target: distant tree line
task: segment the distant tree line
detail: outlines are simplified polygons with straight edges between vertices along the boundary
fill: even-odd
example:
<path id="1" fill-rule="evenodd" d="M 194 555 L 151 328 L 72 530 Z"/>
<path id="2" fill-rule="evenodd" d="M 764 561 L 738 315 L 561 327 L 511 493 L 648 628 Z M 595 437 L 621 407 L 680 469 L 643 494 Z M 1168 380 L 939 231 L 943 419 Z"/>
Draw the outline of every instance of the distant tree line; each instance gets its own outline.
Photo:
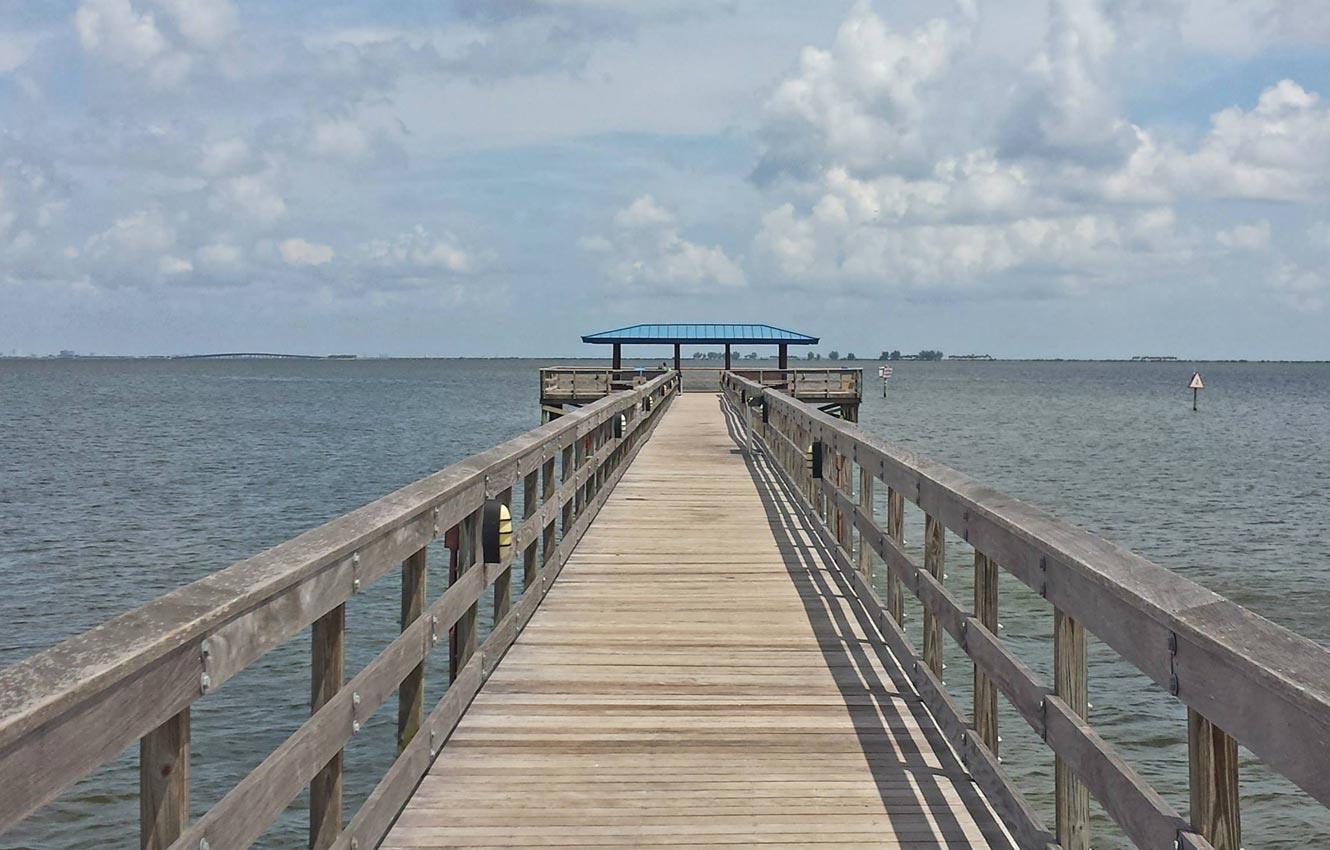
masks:
<path id="1" fill-rule="evenodd" d="M 880 355 L 879 360 L 888 361 L 913 360 L 920 361 L 939 361 L 943 359 L 944 355 L 942 351 L 936 350 L 923 350 L 916 354 L 912 354 L 902 355 L 899 350 L 893 350 L 889 351 L 883 350 Z"/>

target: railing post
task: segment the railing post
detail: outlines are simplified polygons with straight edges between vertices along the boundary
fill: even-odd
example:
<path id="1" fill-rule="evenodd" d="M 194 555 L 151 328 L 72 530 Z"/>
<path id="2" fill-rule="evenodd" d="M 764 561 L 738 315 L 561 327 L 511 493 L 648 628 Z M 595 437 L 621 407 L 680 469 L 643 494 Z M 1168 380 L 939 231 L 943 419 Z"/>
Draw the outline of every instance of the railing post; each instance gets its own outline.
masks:
<path id="1" fill-rule="evenodd" d="M 1217 850 L 1240 850 L 1241 833 L 1238 782 L 1237 741 L 1192 708 L 1188 708 L 1189 771 L 1190 775 L 1190 814 L 1192 825 Z"/>
<path id="2" fill-rule="evenodd" d="M 862 511 L 867 517 L 872 518 L 874 509 L 873 496 L 873 484 L 874 478 L 869 469 L 861 464 L 859 468 L 859 505 Z M 872 586 L 872 549 L 868 544 L 861 529 L 859 536 L 859 551 L 858 564 L 866 584 Z M 856 528 L 858 523 L 853 523 Z"/>
<path id="3" fill-rule="evenodd" d="M 929 514 L 925 514 L 925 569 L 940 582 L 944 580 L 945 557 L 945 530 L 941 522 Z M 944 653 L 941 625 L 928 605 L 923 605 L 923 654 L 925 663 L 940 679 L 943 675 Z"/>
<path id="4" fill-rule="evenodd" d="M 1055 609 L 1054 630 L 1054 692 L 1078 716 L 1086 718 L 1088 714 L 1088 677 L 1085 633 L 1083 625 L 1059 609 Z M 1064 850 L 1089 850 L 1089 790 L 1076 778 L 1064 759 L 1059 756 L 1055 761 L 1055 796 L 1056 830 L 1059 843 Z"/>
<path id="5" fill-rule="evenodd" d="M 541 499 L 542 505 L 547 504 L 554 496 L 556 486 L 555 477 L 556 459 L 552 457 L 542 466 L 541 477 Z M 540 568 L 552 558 L 555 548 L 556 526 L 557 517 L 552 515 L 542 531 L 541 541 Z M 537 574 L 537 568 L 524 568 L 524 589 L 530 587 L 534 584 Z"/>
<path id="6" fill-rule="evenodd" d="M 974 553 L 974 604 L 975 618 L 987 629 L 996 635 L 998 628 L 998 565 L 976 549 Z M 994 755 L 998 753 L 997 689 L 991 679 L 982 672 L 977 662 L 974 666 L 974 728 L 985 745 Z"/>
<path id="7" fill-rule="evenodd" d="M 397 744 L 399 754 L 404 751 L 420 727 L 424 710 L 424 686 L 425 666 L 422 660 L 403 680 L 398 689 Z M 400 630 L 404 631 L 422 615 L 426 606 L 427 561 L 428 548 L 421 548 L 403 561 L 400 616 Z"/>
<path id="8" fill-rule="evenodd" d="M 345 604 L 331 610 L 313 623 L 312 631 L 311 713 L 317 711 L 339 691 L 344 682 L 344 668 Z M 310 806 L 309 845 L 312 850 L 322 850 L 332 845 L 342 828 L 342 789 L 343 755 L 340 749 L 315 776 L 310 785 Z"/>
<path id="9" fill-rule="evenodd" d="M 140 739 L 140 850 L 166 850 L 189 824 L 189 809 L 191 734 L 190 707 L 186 707 Z"/>
<path id="10" fill-rule="evenodd" d="M 888 488 L 887 509 L 887 522 L 888 536 L 900 547 L 904 547 L 904 496 L 893 488 Z M 899 626 L 904 623 L 904 587 L 896 572 L 888 571 L 886 591 L 887 595 L 886 601 L 889 614 Z"/>
<path id="11" fill-rule="evenodd" d="M 511 564 L 499 573 L 494 582 L 493 611 L 493 625 L 500 623 L 510 610 L 512 596 L 511 589 L 512 571 Z M 501 492 L 497 497 L 500 502 L 511 509 L 512 491 L 511 487 Z"/>

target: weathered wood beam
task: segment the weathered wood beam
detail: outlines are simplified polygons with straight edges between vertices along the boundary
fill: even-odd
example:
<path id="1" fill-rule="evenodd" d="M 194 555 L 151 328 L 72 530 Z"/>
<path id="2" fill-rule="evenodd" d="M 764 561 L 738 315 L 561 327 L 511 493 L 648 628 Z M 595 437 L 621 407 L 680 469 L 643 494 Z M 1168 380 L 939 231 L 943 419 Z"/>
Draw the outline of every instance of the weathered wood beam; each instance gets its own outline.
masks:
<path id="1" fill-rule="evenodd" d="M 424 711 L 424 692 L 425 668 L 423 660 L 402 682 L 398 689 L 397 750 L 399 754 L 405 749 L 420 727 Z M 428 548 L 422 548 L 412 555 L 403 563 L 400 614 L 400 631 L 405 631 L 425 612 L 427 597 L 427 568 Z"/>
<path id="2" fill-rule="evenodd" d="M 872 518 L 874 507 L 873 499 L 874 477 L 869 469 L 860 464 L 859 471 L 859 501 L 860 509 Z M 861 531 L 859 537 L 858 566 L 867 583 L 871 586 L 872 582 L 873 550 Z"/>
<path id="3" fill-rule="evenodd" d="M 941 523 L 933 515 L 925 514 L 925 542 L 924 569 L 940 583 L 944 582 L 945 558 L 945 531 Z M 926 665 L 940 680 L 943 676 L 944 652 L 941 624 L 931 608 L 925 607 L 923 614 L 923 657 Z"/>
<path id="4" fill-rule="evenodd" d="M 974 616 L 990 633 L 996 634 L 998 630 L 998 566 L 977 549 L 974 554 Z M 991 752 L 997 755 L 999 740 L 997 706 L 997 689 L 992 681 L 983 671 L 977 659 L 974 665 L 974 727 L 980 739 Z"/>
<path id="5" fill-rule="evenodd" d="M 1081 624 L 1059 609 L 1055 609 L 1054 626 L 1054 688 L 1056 696 L 1079 718 L 1088 718 L 1088 676 L 1085 631 Z M 1064 850 L 1089 850 L 1089 796 L 1087 788 L 1076 776 L 1071 764 L 1060 754 L 1055 760 L 1055 804 L 1057 837 Z"/>
<path id="6" fill-rule="evenodd" d="M 187 707 L 141 739 L 139 758 L 140 792 L 140 850 L 164 850 L 176 840 L 189 823 L 190 762 L 191 746 L 190 709 Z"/>
<path id="7" fill-rule="evenodd" d="M 345 607 L 343 603 L 317 620 L 312 629 L 311 715 L 335 697 L 344 683 L 345 645 Z M 309 847 L 313 850 L 322 850 L 331 846 L 342 829 L 343 753 L 339 750 L 315 776 L 310 785 Z"/>
<path id="8" fill-rule="evenodd" d="M 1238 762 L 1237 741 L 1193 709 L 1188 709 L 1189 776 L 1190 780 L 1190 815 L 1193 827 L 1218 850 L 1241 850 L 1241 830 L 1238 785 Z"/>

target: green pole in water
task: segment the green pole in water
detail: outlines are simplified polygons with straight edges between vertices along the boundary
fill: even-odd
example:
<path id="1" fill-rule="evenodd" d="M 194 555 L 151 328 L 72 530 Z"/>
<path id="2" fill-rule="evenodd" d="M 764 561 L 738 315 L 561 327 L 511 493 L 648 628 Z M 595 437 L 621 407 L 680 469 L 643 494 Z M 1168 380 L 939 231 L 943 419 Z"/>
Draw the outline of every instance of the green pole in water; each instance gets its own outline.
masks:
<path id="1" fill-rule="evenodd" d="M 1203 380 L 1199 372 L 1194 372 L 1188 386 L 1193 392 L 1193 410 L 1195 413 L 1198 409 L 1198 396 L 1199 390 L 1205 387 Z"/>

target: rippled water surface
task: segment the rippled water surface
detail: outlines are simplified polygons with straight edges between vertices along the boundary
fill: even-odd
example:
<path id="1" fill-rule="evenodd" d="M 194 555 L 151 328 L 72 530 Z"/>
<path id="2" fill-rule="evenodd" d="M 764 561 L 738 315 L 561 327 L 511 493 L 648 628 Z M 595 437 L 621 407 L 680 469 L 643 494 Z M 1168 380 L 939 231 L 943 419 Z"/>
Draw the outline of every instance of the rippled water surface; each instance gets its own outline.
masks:
<path id="1" fill-rule="evenodd" d="M 0 667 L 539 424 L 536 361 L 0 361 Z M 1330 368 L 1321 364 L 1200 364 L 1207 381 L 1199 414 L 1190 411 L 1189 364 L 1061 363 L 900 363 L 885 401 L 871 378 L 861 416 L 863 426 L 1121 543 L 1317 641 L 1330 645 Z M 308 711 L 309 641 L 300 635 L 194 707 L 193 810 L 203 812 L 301 723 Z M 1176 807 L 1186 809 L 1185 712 L 1102 645 L 1091 643 L 1092 722 Z M 131 749 L 0 840 L 0 848 L 132 847 L 137 841 L 136 756 Z M 1330 846 L 1330 815 L 1244 753 L 1242 785 L 1246 847 Z M 399 586 L 392 572 L 348 605 L 348 671 L 358 669 L 395 634 Z M 1042 601 L 1005 575 L 1001 603 L 1005 637 L 1037 671 L 1051 666 L 1051 617 Z M 1003 761 L 1033 802 L 1051 817 L 1051 759 L 1015 713 L 1002 715 Z M 390 702 L 347 749 L 347 810 L 352 812 L 392 759 L 395 715 Z M 306 800 L 300 798 L 264 839 L 264 847 L 303 847 Z M 953 540 L 948 581 L 962 598 L 969 598 L 968 551 Z M 946 677 L 968 707 L 970 668 L 952 648 Z M 1103 819 L 1096 823 L 1095 847 L 1124 846 Z M 907 543 L 918 548 L 923 519 L 907 513 Z M 442 557 L 431 555 L 431 597 L 443 585 Z M 437 698 L 445 678 L 437 663 L 429 669 L 430 699 Z"/>

